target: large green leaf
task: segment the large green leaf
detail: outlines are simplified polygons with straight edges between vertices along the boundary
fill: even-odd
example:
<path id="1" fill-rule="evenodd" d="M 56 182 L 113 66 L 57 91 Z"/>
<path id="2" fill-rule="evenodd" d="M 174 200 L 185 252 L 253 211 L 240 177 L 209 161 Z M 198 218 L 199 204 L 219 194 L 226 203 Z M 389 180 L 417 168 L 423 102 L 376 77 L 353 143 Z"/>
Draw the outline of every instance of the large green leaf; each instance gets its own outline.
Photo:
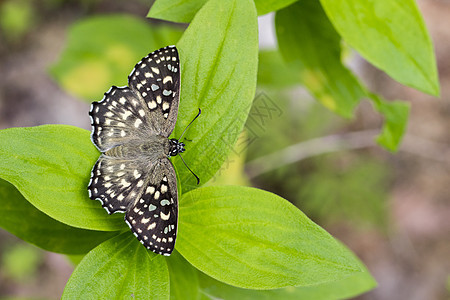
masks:
<path id="1" fill-rule="evenodd" d="M 175 22 L 190 23 L 195 15 L 208 0 L 156 0 L 148 13 L 147 17 L 160 19 Z M 258 15 L 262 15 L 285 7 L 298 0 L 254 0 Z"/>
<path id="2" fill-rule="evenodd" d="M 169 275 L 167 265 L 163 256 L 155 254 L 145 249 L 131 233 L 128 231 L 103 243 L 88 253 L 78 265 L 68 281 L 61 299 L 169 299 Z"/>
<path id="3" fill-rule="evenodd" d="M 299 210 L 289 202 L 271 193 L 252 188 L 232 186 L 224 187 L 207 187 L 194 190 L 184 195 L 180 209 L 177 249 L 189 262 L 201 271 L 218 280 L 239 287 L 257 289 L 272 289 L 290 286 L 303 286 L 340 280 L 361 271 L 358 261 L 325 231 L 310 220 Z"/>
<path id="4" fill-rule="evenodd" d="M 124 228 L 123 215 L 117 215 L 109 216 L 98 202 L 89 199 L 87 189 L 91 170 L 100 153 L 93 145 L 90 140 L 88 131 L 75 127 L 63 125 L 45 125 L 31 128 L 8 128 L 0 131 L 0 177 L 12 183 L 27 200 L 44 213 L 57 220 L 71 226 L 87 229 L 113 231 Z"/>
<path id="5" fill-rule="evenodd" d="M 104 93 L 113 85 L 122 86 L 127 84 L 127 76 L 139 60 L 150 52 L 165 46 L 176 43 L 181 35 L 182 31 L 174 27 L 162 26 L 151 26 L 143 20 L 127 15 L 108 15 L 87 18 L 77 22 L 69 30 L 66 48 L 63 52 L 60 59 L 50 70 L 53 76 L 63 88 L 77 96 L 92 101 L 101 99 Z"/>
<path id="6" fill-rule="evenodd" d="M 208 299 L 219 299 L 230 300 L 234 299 L 247 300 L 257 299 L 262 300 L 286 300 L 309 299 L 320 300 L 341 299 L 345 299 L 357 296 L 374 288 L 377 284 L 365 267 L 362 263 L 359 264 L 364 271 L 349 276 L 340 280 L 316 285 L 301 287 L 290 287 L 279 289 L 265 291 L 244 289 L 231 286 L 218 281 L 204 274 L 199 272 L 199 280 L 202 292 L 209 296 Z"/>
<path id="7" fill-rule="evenodd" d="M 342 64 L 341 57 L 340 38 L 327 18 L 318 1 L 299 1 L 285 9 L 278 11 L 275 18 L 277 36 L 281 53 L 288 64 L 297 71 L 297 79 L 304 84 L 309 91 L 327 108 L 345 117 L 352 117 L 354 108 L 365 95 L 365 92 L 351 72 Z"/>
<path id="8" fill-rule="evenodd" d="M 211 0 L 199 11 L 177 45 L 180 53 L 181 73 L 181 97 L 178 120 L 173 136 L 178 138 L 189 122 L 198 112 L 198 108 L 202 108 L 202 114 L 189 129 L 186 134 L 186 151 L 183 155 L 184 159 L 205 184 L 222 165 L 235 143 L 244 126 L 255 92 L 256 84 L 258 49 L 256 13 L 252 0 Z M 195 179 L 177 156 L 173 161 L 176 165 L 180 180 L 183 184 L 183 190 L 187 191 L 197 186 Z"/>
<path id="9" fill-rule="evenodd" d="M 105 240 L 117 234 L 116 232 L 109 232 L 85 230 L 68 226 L 51 218 L 34 207 L 9 183 L 0 179 L 0 226 L 11 233 L 24 240 L 48 251 L 67 254 L 84 254 Z"/>
<path id="10" fill-rule="evenodd" d="M 439 95 L 439 85 L 435 58 L 432 43 L 421 15 L 414 0 L 343 0 L 339 1 L 329 0 L 320 0 L 326 13 L 336 29 L 348 44 L 355 48 L 364 58 L 399 82 L 433 95 Z"/>

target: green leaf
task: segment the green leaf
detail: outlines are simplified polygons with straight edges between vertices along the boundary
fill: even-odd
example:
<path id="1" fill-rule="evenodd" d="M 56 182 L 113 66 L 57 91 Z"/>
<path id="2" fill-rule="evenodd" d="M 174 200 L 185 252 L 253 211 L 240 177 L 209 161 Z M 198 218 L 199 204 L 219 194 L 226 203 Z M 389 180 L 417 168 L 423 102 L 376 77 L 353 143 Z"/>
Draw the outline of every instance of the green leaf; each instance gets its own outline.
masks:
<path id="1" fill-rule="evenodd" d="M 296 69 L 289 66 L 285 63 L 282 56 L 280 52 L 275 50 L 262 50 L 259 52 L 258 69 L 258 75 L 257 80 L 258 86 L 265 86 L 277 88 L 290 87 L 298 84 L 297 76 L 298 72 Z"/>
<path id="2" fill-rule="evenodd" d="M 370 95 L 375 107 L 385 118 L 381 134 L 377 138 L 377 142 L 388 150 L 393 152 L 397 151 L 403 137 L 406 131 L 408 122 L 410 107 L 409 103 L 402 101 L 387 101 L 374 94 Z"/>
<path id="3" fill-rule="evenodd" d="M 199 296 L 199 287 L 197 275 L 198 271 L 188 262 L 175 250 L 166 260 L 170 276 L 170 297 L 172 300 L 197 299 Z"/>
<path id="4" fill-rule="evenodd" d="M 208 299 L 232 299 L 249 300 L 253 299 L 266 300 L 274 300 L 278 299 L 283 300 L 312 299 L 318 300 L 341 299 L 346 299 L 351 298 L 373 289 L 377 284 L 363 264 L 359 262 L 363 271 L 336 281 L 316 285 L 301 287 L 290 287 L 279 289 L 265 291 L 244 289 L 231 286 L 216 280 L 204 274 L 199 272 L 199 281 L 203 293 L 209 295 Z M 349 255 L 353 255 L 348 251 Z"/>
<path id="5" fill-rule="evenodd" d="M 414 0 L 372 0 L 368 1 L 350 0 L 338 1 L 320 0 L 326 13 L 336 29 L 347 43 L 357 50 L 364 58 L 399 82 L 435 96 L 439 95 L 439 85 L 435 58 L 432 43 L 421 15 Z"/>
<path id="6" fill-rule="evenodd" d="M 244 126 L 255 92 L 256 84 L 258 49 L 256 13 L 252 0 L 211 0 L 199 11 L 177 45 L 180 53 L 181 71 L 181 97 L 178 120 L 173 136 L 179 137 L 190 121 L 198 112 L 198 108 L 202 108 L 202 114 L 192 125 L 186 133 L 187 149 L 183 155 L 184 159 L 190 167 L 200 178 L 203 183 L 207 182 L 218 170 L 228 156 Z M 177 167 L 180 181 L 184 183 L 183 190 L 187 191 L 197 186 L 195 178 L 184 165 L 179 157 L 173 159 Z"/>
<path id="7" fill-rule="evenodd" d="M 153 4 L 150 10 L 147 15 L 148 18 L 153 18 L 165 20 L 175 22 L 187 23 L 191 22 L 195 15 L 208 0 L 156 0 Z"/>
<path id="8" fill-rule="evenodd" d="M 145 249 L 131 233 L 128 231 L 103 243 L 87 254 L 77 267 L 71 276 L 64 290 L 62 299 L 169 299 L 169 275 L 165 258 Z"/>
<path id="9" fill-rule="evenodd" d="M 176 28 L 167 26 L 151 27 L 143 20 L 127 15 L 107 15 L 87 18 L 76 23 L 69 29 L 67 45 L 58 62 L 51 67 L 50 72 L 63 88 L 77 96 L 91 101 L 100 100 L 105 92 L 113 85 L 120 86 L 127 85 L 127 76 L 139 60 L 150 52 L 165 46 L 176 43 L 181 35 L 181 30 Z"/>
<path id="10" fill-rule="evenodd" d="M 194 190 L 184 195 L 180 206 L 177 250 L 196 268 L 214 278 L 225 283 L 243 288 L 260 289 L 272 289 L 290 286 L 303 286 L 340 280 L 361 271 L 357 260 L 325 231 L 310 220 L 299 210 L 289 202 L 271 193 L 252 188 L 232 186 L 225 187 L 207 187 Z"/>
<path id="11" fill-rule="evenodd" d="M 361 98 L 365 96 L 365 92 L 355 77 L 341 62 L 341 55 L 340 38 L 317 1 L 299 1 L 288 7 L 277 12 L 275 20 L 277 36 L 280 50 L 286 62 L 297 71 L 296 79 L 303 83 L 316 99 L 329 109 L 347 118 L 352 117 L 354 109 Z"/>
<path id="12" fill-rule="evenodd" d="M 153 18 L 176 22 L 187 23 L 191 22 L 195 15 L 208 0 L 156 0 L 147 15 L 148 18 Z M 258 15 L 263 15 L 273 11 L 278 10 L 289 5 L 298 0 L 254 0 Z"/>
<path id="13" fill-rule="evenodd" d="M 34 207 L 8 182 L 0 179 L 0 205 L 2 208 L 0 211 L 0 226 L 6 230 L 27 242 L 28 242 L 48 251 L 69 254 L 81 254 L 86 253 L 103 241 L 117 234 L 116 232 L 108 232 L 85 230 L 68 226 L 49 217 Z"/>
<path id="14" fill-rule="evenodd" d="M 89 132 L 80 128 L 64 125 L 45 125 L 36 127 L 24 128 L 8 128 L 0 131 L 0 177 L 12 183 L 31 204 L 52 218 L 71 226 L 88 229 L 97 230 L 114 231 L 124 228 L 123 215 L 108 215 L 98 201 L 89 200 L 87 188 L 90 177 L 90 172 L 99 155 L 98 150 L 94 147 L 89 138 Z"/>
<path id="15" fill-rule="evenodd" d="M 276 11 L 288 6 L 293 3 L 297 1 L 298 0 L 254 0 L 257 9 L 258 15 L 263 15 L 273 11 Z"/>

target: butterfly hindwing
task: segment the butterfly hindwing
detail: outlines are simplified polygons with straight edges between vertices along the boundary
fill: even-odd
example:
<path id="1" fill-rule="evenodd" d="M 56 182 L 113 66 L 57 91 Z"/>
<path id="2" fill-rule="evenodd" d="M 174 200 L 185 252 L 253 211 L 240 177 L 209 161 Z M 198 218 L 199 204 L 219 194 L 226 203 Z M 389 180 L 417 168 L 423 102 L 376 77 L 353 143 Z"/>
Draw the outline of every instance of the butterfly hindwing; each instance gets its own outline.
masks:
<path id="1" fill-rule="evenodd" d="M 157 162 L 153 171 L 149 179 L 148 183 L 133 207 L 130 207 L 126 213 L 125 220 L 141 243 L 153 252 L 165 255 L 170 255 L 174 248 L 177 230 L 178 208 L 178 196 L 176 182 L 175 172 L 171 163 L 166 157 Z"/>
<path id="2" fill-rule="evenodd" d="M 150 165 L 150 170 L 145 170 L 139 162 L 126 159 L 112 158 L 102 154 L 94 166 L 91 176 L 91 180 L 88 187 L 90 198 L 100 200 L 104 208 L 111 214 L 117 212 L 125 212 L 136 202 L 136 197 L 140 195 L 148 181 L 149 174 L 152 170 Z"/>
<path id="3" fill-rule="evenodd" d="M 178 50 L 173 46 L 169 46 L 164 48 L 154 51 L 142 59 L 135 67 L 128 78 L 128 84 L 138 97 L 142 98 L 149 112 L 152 125 L 160 136 L 168 137 L 174 129 L 178 112 L 178 106 L 180 94 L 180 76 Z"/>

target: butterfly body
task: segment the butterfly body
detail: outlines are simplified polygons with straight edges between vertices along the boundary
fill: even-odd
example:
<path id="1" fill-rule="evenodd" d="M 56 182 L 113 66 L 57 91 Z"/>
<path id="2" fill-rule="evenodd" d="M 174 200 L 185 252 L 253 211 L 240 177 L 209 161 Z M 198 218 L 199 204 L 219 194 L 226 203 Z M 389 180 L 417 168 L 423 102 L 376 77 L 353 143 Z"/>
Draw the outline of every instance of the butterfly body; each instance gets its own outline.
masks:
<path id="1" fill-rule="evenodd" d="M 143 58 L 135 67 L 128 78 L 128 87 L 112 87 L 101 101 L 92 103 L 90 113 L 92 129 L 91 138 L 94 144 L 102 153 L 92 170 L 88 190 L 91 199 L 99 200 L 108 213 L 124 212 L 126 222 L 141 243 L 153 252 L 169 256 L 174 248 L 177 230 L 178 210 L 178 196 L 176 174 L 169 157 L 184 151 L 184 144 L 174 139 L 168 139 L 175 126 L 178 111 L 180 88 L 180 74 L 177 48 L 170 46 L 155 51 Z"/>

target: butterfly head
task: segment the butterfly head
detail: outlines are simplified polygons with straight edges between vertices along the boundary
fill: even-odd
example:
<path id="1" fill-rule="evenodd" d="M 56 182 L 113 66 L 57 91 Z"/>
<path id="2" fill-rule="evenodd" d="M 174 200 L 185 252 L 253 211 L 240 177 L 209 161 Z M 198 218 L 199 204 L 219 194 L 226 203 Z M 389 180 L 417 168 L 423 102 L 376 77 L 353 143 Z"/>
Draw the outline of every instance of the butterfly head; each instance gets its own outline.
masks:
<path id="1" fill-rule="evenodd" d="M 181 142 L 180 142 L 176 139 L 174 138 L 169 140 L 170 144 L 169 152 L 168 155 L 171 156 L 175 156 L 179 154 L 179 153 L 183 153 L 185 150 L 184 145 L 185 147 L 185 144 Z"/>

